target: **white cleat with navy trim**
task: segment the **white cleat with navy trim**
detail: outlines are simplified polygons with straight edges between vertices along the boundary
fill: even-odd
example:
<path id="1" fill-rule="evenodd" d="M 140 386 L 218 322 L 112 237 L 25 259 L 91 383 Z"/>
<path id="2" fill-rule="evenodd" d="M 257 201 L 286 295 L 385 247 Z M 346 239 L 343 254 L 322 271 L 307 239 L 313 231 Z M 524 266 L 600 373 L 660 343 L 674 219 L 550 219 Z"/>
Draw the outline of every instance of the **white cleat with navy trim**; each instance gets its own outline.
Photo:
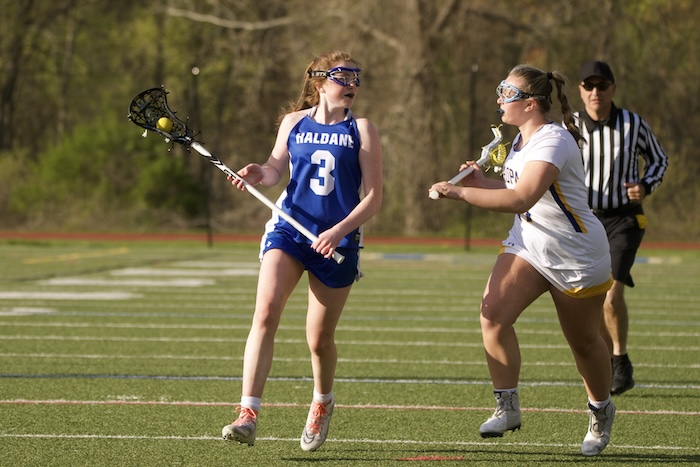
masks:
<path id="1" fill-rule="evenodd" d="M 589 403 L 589 428 L 581 447 L 582 454 L 585 456 L 593 456 L 597 455 L 605 449 L 609 442 L 616 409 L 615 404 L 611 401 L 606 407 L 596 410 Z"/>
<path id="2" fill-rule="evenodd" d="M 491 417 L 484 423 L 480 427 L 481 438 L 502 437 L 506 431 L 514 431 L 521 428 L 521 417 L 519 403 L 519 397 L 517 392 L 510 393 L 506 392 L 494 392 L 497 403 L 496 409 Z"/>

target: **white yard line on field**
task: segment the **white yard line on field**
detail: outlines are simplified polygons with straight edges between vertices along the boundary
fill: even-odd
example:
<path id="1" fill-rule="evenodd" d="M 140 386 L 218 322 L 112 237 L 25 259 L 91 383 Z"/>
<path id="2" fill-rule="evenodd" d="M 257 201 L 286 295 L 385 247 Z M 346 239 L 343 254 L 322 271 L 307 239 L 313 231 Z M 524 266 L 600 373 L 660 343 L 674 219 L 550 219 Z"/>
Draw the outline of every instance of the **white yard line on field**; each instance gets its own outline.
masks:
<path id="1" fill-rule="evenodd" d="M 13 307 L 11 308 L 0 308 L 0 316 L 24 316 L 42 314 L 52 314 L 57 312 L 54 308 L 31 307 Z"/>
<path id="2" fill-rule="evenodd" d="M 191 376 L 112 374 L 25 374 L 9 373 L 0 375 L 0 379 L 103 379 L 136 380 L 179 381 L 242 381 L 242 376 Z M 491 381 L 481 380 L 431 379 L 418 379 L 404 378 L 400 379 L 378 378 L 336 378 L 335 381 L 339 383 L 356 384 L 386 384 L 409 385 L 438 385 L 461 386 L 492 386 Z M 520 382 L 519 386 L 524 387 L 582 387 L 582 382 L 578 381 L 532 381 Z M 700 384 L 635 384 L 636 389 L 664 389 L 696 391 L 700 389 Z M 267 381 L 282 382 L 307 383 L 313 379 L 309 377 L 278 377 L 270 376 Z"/>
<path id="3" fill-rule="evenodd" d="M 199 268 L 212 269 L 216 268 L 225 269 L 231 268 L 252 269 L 259 269 L 260 261 L 251 262 L 222 261 L 178 261 L 171 264 L 176 267 L 195 268 Z"/>
<path id="4" fill-rule="evenodd" d="M 129 268 L 111 271 L 110 274 L 114 276 L 163 276 L 167 277 L 174 276 L 194 277 L 211 276 L 257 276 L 259 273 L 259 269 L 233 269 L 229 268 L 225 269 L 174 269 L 136 268 Z"/>
<path id="5" fill-rule="evenodd" d="M 211 401 L 156 401 L 125 399 L 121 398 L 114 400 L 77 400 L 55 399 L 18 399 L 0 400 L 0 405 L 92 405 L 176 406 L 199 407 L 237 407 L 239 403 Z M 449 412 L 458 411 L 476 411 L 491 412 L 494 407 L 453 406 L 403 405 L 365 404 L 339 404 L 334 407 L 347 409 L 368 410 L 390 410 L 445 411 Z M 643 415 L 655 415 L 688 416 L 695 417 L 700 416 L 700 411 L 655 410 L 651 411 L 645 410 L 621 410 L 617 409 L 616 414 Z M 588 409 L 575 409 L 551 407 L 531 408 L 521 407 L 520 411 L 534 413 L 588 413 Z M 263 403 L 262 407 L 273 408 L 308 408 L 308 404 L 279 402 L 280 403 Z"/>
<path id="6" fill-rule="evenodd" d="M 167 280 L 142 279 L 124 280 L 79 278 L 66 277 L 62 278 L 54 278 L 39 282 L 40 285 L 81 286 L 107 286 L 150 287 L 199 287 L 215 285 L 215 281 L 210 279 L 165 279 Z"/>
<path id="7" fill-rule="evenodd" d="M 53 328 L 84 328 L 159 329 L 242 330 L 246 330 L 250 328 L 248 315 L 245 315 L 246 324 L 197 324 L 193 323 L 181 324 L 152 323 L 104 322 L 77 323 L 73 322 L 36 322 L 0 321 L 0 326 L 16 327 Z M 397 326 L 389 327 L 348 325 L 340 324 L 337 328 L 337 332 L 357 332 L 366 335 L 370 333 L 377 333 L 424 334 L 428 333 L 443 334 L 480 334 L 481 330 L 477 327 L 405 327 Z M 696 338 L 700 337 L 700 332 L 682 331 L 680 332 L 631 332 L 631 336 L 691 337 Z M 518 334 L 525 335 L 540 335 L 561 336 L 561 330 L 533 329 L 518 329 Z M 54 312 L 56 310 L 37 308 L 14 308 L 13 310 L 17 316 L 23 313 L 32 314 L 38 314 Z M 288 331 L 305 331 L 305 325 L 280 325 L 278 329 Z M 0 309 L 0 316 L 8 310 Z M 93 315 L 103 317 L 103 313 Z M 354 321 L 350 317 L 347 321 Z M 88 313 L 80 315 L 91 315 Z"/>
<path id="8" fill-rule="evenodd" d="M 228 337 L 158 337 L 94 336 L 33 335 L 6 335 L 0 335 L 1 340 L 19 340 L 28 341 L 32 340 L 45 341 L 99 341 L 122 342 L 170 342 L 175 343 L 179 342 L 196 343 L 230 343 L 245 342 L 245 337 L 236 338 Z M 463 348 L 480 348 L 484 346 L 481 342 L 447 342 L 425 341 L 397 341 L 375 340 L 355 340 L 337 339 L 336 344 L 341 345 L 403 347 L 440 347 Z M 633 346 L 633 350 L 667 351 L 672 352 L 695 352 L 700 351 L 700 346 Z M 570 348 L 565 344 L 521 344 L 520 349 L 537 349 L 566 350 Z M 277 344 L 306 344 L 306 339 L 276 339 Z"/>
<path id="9" fill-rule="evenodd" d="M 122 255 L 129 253 L 129 248 L 125 247 L 118 248 L 96 251 L 71 253 L 59 255 L 39 257 L 29 258 L 23 260 L 23 264 L 31 264 L 54 263 L 59 262 L 74 261 L 89 258 L 98 258 Z"/>
<path id="10" fill-rule="evenodd" d="M 141 294 L 126 292 L 115 291 L 111 292 L 48 292 L 14 291 L 0 291 L 0 299 L 9 300 L 127 300 L 139 298 L 144 298 Z"/>
<path id="11" fill-rule="evenodd" d="M 243 355 L 232 356 L 222 355 L 182 355 L 164 354 L 160 355 L 150 354 L 127 355 L 123 354 L 71 354 L 49 353 L 0 353 L 0 358 L 35 358 L 58 359 L 87 359 L 146 360 L 164 360 L 173 361 L 177 360 L 188 361 L 194 360 L 211 361 L 243 361 Z M 486 364 L 483 360 L 468 361 L 454 360 L 433 360 L 427 359 L 423 360 L 409 359 L 381 359 L 347 358 L 339 357 L 337 363 L 373 364 L 393 366 L 399 364 L 436 366 L 434 365 L 463 366 L 482 366 Z M 635 363 L 635 367 L 644 368 L 685 369 L 700 369 L 700 363 L 676 364 L 659 364 Z M 572 362 L 566 361 L 557 362 L 547 361 L 529 361 L 523 363 L 523 367 L 555 367 L 559 366 L 570 367 Z M 273 361 L 288 363 L 303 363 L 308 361 L 308 357 L 291 358 L 275 356 Z"/>
<path id="12" fill-rule="evenodd" d="M 513 447 L 564 448 L 579 449 L 581 444 L 571 443 L 543 443 L 521 442 L 487 441 L 438 441 L 395 439 L 350 439 L 328 438 L 326 443 L 330 444 L 337 443 L 366 445 L 370 444 L 381 445 L 385 444 L 398 445 L 419 445 L 422 451 L 429 446 L 444 447 Z M 0 433 L 0 438 L 28 438 L 51 439 L 105 439 L 128 440 L 165 440 L 188 441 L 206 441 L 225 442 L 218 436 L 187 436 L 129 435 L 81 434 L 32 434 Z M 654 446 L 632 445 L 618 445 L 611 442 L 606 449 L 606 453 L 618 450 L 645 451 L 700 451 L 700 447 L 694 446 L 678 446 L 660 445 Z M 299 443 L 299 438 L 265 437 L 257 437 L 256 441 L 287 442 Z"/>

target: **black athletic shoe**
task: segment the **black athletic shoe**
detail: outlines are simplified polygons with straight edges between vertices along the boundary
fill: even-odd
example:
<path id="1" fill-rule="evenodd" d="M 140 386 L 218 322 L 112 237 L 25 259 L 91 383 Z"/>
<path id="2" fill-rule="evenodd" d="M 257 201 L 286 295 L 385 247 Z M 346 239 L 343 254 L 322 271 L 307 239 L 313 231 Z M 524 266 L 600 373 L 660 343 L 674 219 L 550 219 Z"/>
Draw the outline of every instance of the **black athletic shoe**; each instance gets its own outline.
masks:
<path id="1" fill-rule="evenodd" d="M 613 356 L 612 361 L 612 365 L 613 373 L 612 378 L 611 395 L 619 395 L 634 387 L 635 384 L 633 378 L 633 366 L 627 354 L 619 356 Z"/>

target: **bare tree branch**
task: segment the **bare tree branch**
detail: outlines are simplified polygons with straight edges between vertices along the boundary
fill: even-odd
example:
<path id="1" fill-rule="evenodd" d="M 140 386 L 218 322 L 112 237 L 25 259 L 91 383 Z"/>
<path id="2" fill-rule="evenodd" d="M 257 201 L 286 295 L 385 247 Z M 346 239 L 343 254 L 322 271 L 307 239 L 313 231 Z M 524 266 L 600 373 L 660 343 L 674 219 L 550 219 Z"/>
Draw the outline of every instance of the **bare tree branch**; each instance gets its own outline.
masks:
<path id="1" fill-rule="evenodd" d="M 170 7 L 166 7 L 164 10 L 167 15 L 178 17 L 183 17 L 193 21 L 207 23 L 223 28 L 250 31 L 259 31 L 288 25 L 301 22 L 307 21 L 307 18 L 302 16 L 292 16 L 277 18 L 271 20 L 250 22 L 246 21 L 226 20 L 214 15 L 203 14 L 187 10 Z"/>
<path id="2" fill-rule="evenodd" d="M 538 28 L 532 28 L 529 24 L 515 20 L 512 17 L 502 14 L 495 13 L 491 10 L 475 9 L 469 8 L 468 12 L 475 15 L 494 22 L 503 23 L 515 30 L 521 30 L 528 33 L 536 35 L 536 36 L 541 38 L 542 34 Z"/>
<path id="3" fill-rule="evenodd" d="M 207 23 L 223 28 L 230 29 L 252 31 L 258 31 L 311 21 L 305 16 L 290 16 L 272 19 L 273 20 L 251 22 L 245 21 L 227 20 L 214 15 L 203 14 L 188 10 L 171 7 L 166 7 L 164 10 L 167 15 L 186 18 L 192 21 Z M 405 47 L 400 41 L 363 22 L 355 21 L 345 13 L 339 10 L 330 10 L 323 13 L 325 16 L 339 18 L 346 20 L 361 32 L 368 34 L 378 41 L 398 51 L 402 51 Z"/>
<path id="4" fill-rule="evenodd" d="M 437 36 L 444 27 L 457 5 L 457 0 L 453 0 L 448 3 L 446 3 L 438 14 L 433 23 L 428 33 L 432 37 Z"/>

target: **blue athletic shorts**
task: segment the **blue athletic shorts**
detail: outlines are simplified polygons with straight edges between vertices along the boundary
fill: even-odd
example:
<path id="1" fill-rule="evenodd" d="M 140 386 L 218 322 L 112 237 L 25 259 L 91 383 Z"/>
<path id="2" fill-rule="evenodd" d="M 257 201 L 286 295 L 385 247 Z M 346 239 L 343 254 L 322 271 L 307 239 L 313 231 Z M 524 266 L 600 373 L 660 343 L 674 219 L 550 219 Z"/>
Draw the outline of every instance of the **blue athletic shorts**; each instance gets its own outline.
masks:
<path id="1" fill-rule="evenodd" d="M 359 280 L 362 275 L 359 268 L 359 249 L 340 248 L 336 250 L 346 258 L 340 265 L 333 259 L 324 257 L 311 248 L 310 244 L 294 242 L 286 233 L 276 230 L 265 234 L 262 239 L 260 258 L 270 249 L 280 249 L 299 261 L 304 267 L 324 284 L 331 288 L 341 288 L 349 286 L 355 281 Z"/>

